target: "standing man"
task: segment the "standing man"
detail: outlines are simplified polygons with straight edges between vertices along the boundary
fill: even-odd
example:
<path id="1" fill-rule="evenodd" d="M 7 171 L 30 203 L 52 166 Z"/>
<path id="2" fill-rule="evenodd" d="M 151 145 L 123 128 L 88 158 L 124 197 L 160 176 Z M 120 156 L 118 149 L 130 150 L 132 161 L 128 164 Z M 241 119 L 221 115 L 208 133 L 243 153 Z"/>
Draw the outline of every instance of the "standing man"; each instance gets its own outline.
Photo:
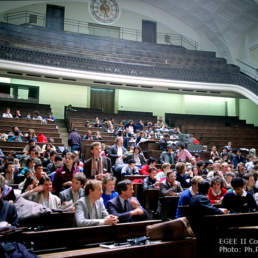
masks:
<path id="1" fill-rule="evenodd" d="M 148 219 L 148 214 L 142 207 L 136 198 L 132 196 L 134 192 L 132 182 L 129 180 L 122 180 L 124 181 L 120 181 L 117 185 L 117 189 L 119 196 L 111 200 L 107 203 L 108 210 L 110 214 L 117 216 L 120 222 L 124 222 L 139 221 Z"/>
<path id="2" fill-rule="evenodd" d="M 73 152 L 77 150 L 80 150 L 81 148 L 81 137 L 77 130 L 77 128 L 74 128 L 70 134 L 68 139 L 68 143 L 70 147 L 71 145 L 71 152 Z"/>
<path id="3" fill-rule="evenodd" d="M 111 161 L 108 157 L 101 156 L 101 143 L 99 142 L 92 142 L 90 150 L 92 157 L 87 160 L 84 164 L 84 172 L 86 176 L 87 179 L 93 179 L 95 178 L 99 180 L 102 180 L 103 176 L 108 174 L 111 173 Z"/>

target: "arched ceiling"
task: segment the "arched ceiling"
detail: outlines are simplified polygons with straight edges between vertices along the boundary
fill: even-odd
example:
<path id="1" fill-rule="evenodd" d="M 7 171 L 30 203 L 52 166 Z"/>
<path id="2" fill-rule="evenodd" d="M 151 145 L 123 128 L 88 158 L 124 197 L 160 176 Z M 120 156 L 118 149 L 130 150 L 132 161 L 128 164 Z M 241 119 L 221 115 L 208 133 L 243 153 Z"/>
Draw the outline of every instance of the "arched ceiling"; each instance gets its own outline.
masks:
<path id="1" fill-rule="evenodd" d="M 232 54 L 230 50 L 230 46 L 242 38 L 247 33 L 248 29 L 255 25 L 258 25 L 258 0 L 179 0 L 164 0 L 160 1 L 154 0 L 139 0 L 141 1 L 150 4 L 154 7 L 162 9 L 163 11 L 180 20 L 193 29 L 201 34 L 205 35 L 221 52 L 221 55 L 228 59 L 228 62 L 232 62 Z"/>

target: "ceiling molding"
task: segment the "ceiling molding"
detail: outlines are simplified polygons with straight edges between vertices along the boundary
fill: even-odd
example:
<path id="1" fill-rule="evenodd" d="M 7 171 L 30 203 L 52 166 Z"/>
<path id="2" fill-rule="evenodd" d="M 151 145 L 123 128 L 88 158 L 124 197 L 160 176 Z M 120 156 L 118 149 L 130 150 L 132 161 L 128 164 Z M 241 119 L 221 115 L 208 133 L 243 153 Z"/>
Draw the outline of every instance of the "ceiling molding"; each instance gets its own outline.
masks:
<path id="1" fill-rule="evenodd" d="M 98 85 L 103 87 L 103 85 L 110 87 L 137 90 L 160 91 L 165 92 L 187 94 L 201 94 L 209 91 L 210 93 L 215 92 L 232 92 L 239 96 L 240 95 L 250 99 L 258 106 L 258 96 L 247 89 L 241 86 L 233 84 L 226 84 L 180 81 L 157 78 L 153 78 L 130 76 L 95 72 L 78 70 L 61 68 L 52 67 L 12 61 L 2 60 L 0 58 L 0 76 L 20 78 L 30 80 L 45 80 L 56 83 L 65 83 L 82 85 L 82 84 L 90 86 L 93 85 Z M 12 71 L 13 75 L 7 73 Z"/>

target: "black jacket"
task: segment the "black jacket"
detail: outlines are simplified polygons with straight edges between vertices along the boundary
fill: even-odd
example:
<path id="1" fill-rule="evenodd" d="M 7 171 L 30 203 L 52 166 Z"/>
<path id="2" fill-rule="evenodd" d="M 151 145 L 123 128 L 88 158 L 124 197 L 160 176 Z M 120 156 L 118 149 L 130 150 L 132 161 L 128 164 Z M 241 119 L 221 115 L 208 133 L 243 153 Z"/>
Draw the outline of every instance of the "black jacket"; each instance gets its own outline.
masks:
<path id="1" fill-rule="evenodd" d="M 116 160 L 118 157 L 117 153 L 118 149 L 116 144 L 112 146 L 111 146 L 108 151 L 108 156 L 111 160 L 112 166 L 115 164 Z M 125 155 L 127 150 L 122 146 L 122 151 L 123 155 Z"/>
<path id="2" fill-rule="evenodd" d="M 112 171 L 111 164 L 111 160 L 107 157 L 102 157 L 102 161 L 103 173 L 111 173 Z M 84 173 L 87 179 L 89 179 L 94 178 L 91 175 L 91 168 L 92 162 L 92 158 L 91 158 L 86 161 L 85 160 L 84 167 Z"/>
<path id="3" fill-rule="evenodd" d="M 202 220 L 204 216 L 209 215 L 216 215 L 223 214 L 223 212 L 219 209 L 213 206 L 207 196 L 199 194 L 192 196 L 191 201 L 190 199 L 189 217 L 189 221 L 192 227 L 195 234 L 199 235 L 200 229 L 200 225 L 202 224 Z"/>

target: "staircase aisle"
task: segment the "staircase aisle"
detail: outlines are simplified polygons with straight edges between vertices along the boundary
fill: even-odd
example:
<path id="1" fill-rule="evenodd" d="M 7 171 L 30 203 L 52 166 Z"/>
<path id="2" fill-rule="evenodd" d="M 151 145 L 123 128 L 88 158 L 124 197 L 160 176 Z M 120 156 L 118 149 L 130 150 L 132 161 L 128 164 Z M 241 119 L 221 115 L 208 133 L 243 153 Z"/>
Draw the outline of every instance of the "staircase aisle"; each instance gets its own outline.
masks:
<path id="1" fill-rule="evenodd" d="M 56 120 L 56 125 L 58 126 L 58 130 L 60 134 L 61 139 L 62 137 L 62 143 L 65 145 L 63 146 L 68 146 L 68 139 L 69 133 L 68 135 L 67 129 L 65 123 L 63 119 L 60 119 Z"/>

